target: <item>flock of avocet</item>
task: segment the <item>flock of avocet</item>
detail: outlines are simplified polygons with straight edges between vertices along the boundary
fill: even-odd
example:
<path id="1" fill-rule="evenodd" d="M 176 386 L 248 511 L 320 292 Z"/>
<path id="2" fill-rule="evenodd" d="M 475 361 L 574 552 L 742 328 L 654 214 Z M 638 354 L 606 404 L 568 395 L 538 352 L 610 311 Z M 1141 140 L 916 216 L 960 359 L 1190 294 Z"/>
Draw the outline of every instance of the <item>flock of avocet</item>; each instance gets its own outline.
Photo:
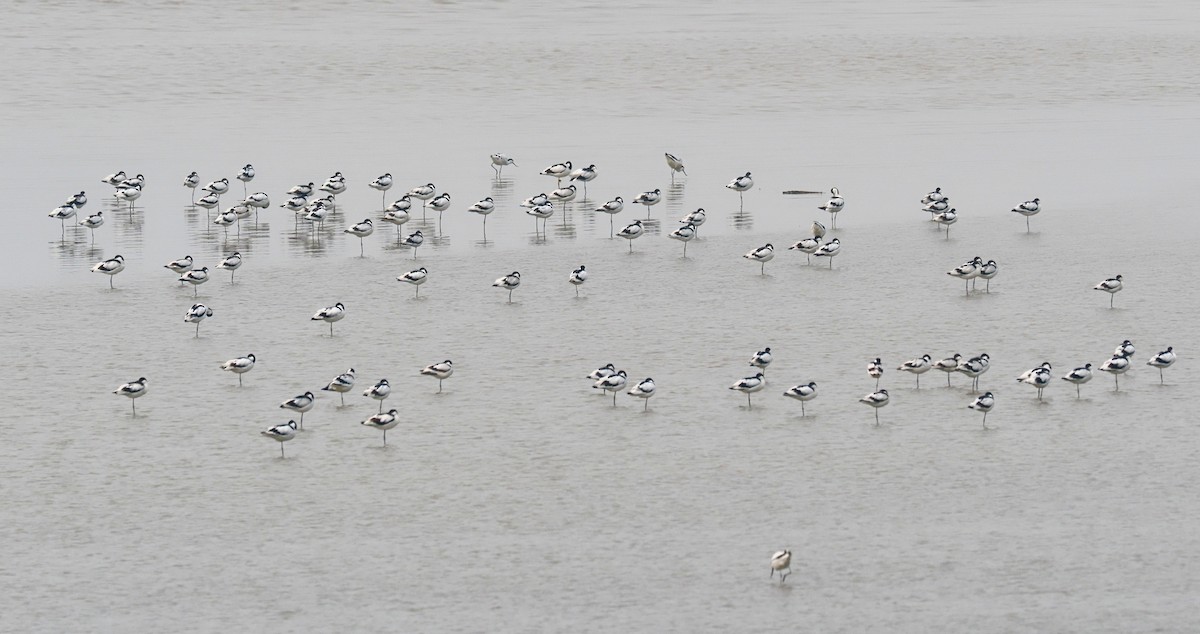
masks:
<path id="1" fill-rule="evenodd" d="M 419 230 L 401 238 L 400 228 L 409 221 L 414 200 L 440 214 L 449 208 L 451 197 L 431 183 L 418 185 L 387 206 L 387 193 L 396 182 L 389 173 L 370 181 L 369 187 L 381 192 L 384 209 L 380 221 L 396 226 L 398 242 L 416 254 L 425 239 Z M 535 232 L 540 232 L 557 205 L 566 205 L 577 198 L 577 183 L 585 188 L 598 174 L 595 164 L 576 169 L 569 161 L 550 165 L 539 173 L 556 179 L 556 189 L 525 199 L 521 204 L 535 220 Z M 347 191 L 346 178 L 338 171 L 318 187 L 312 182 L 291 187 L 282 206 L 317 230 L 336 207 L 336 196 Z M 972 390 L 978 394 L 979 378 L 990 369 L 990 357 L 986 353 L 965 359 L 958 353 L 935 362 L 928 354 L 903 362 L 896 370 L 913 374 L 920 389 L 920 375 L 934 368 L 945 373 L 949 386 L 952 373 L 962 373 L 972 380 Z M 247 184 L 255 178 L 254 166 L 246 164 L 235 177 L 243 183 L 242 200 L 218 215 L 213 222 L 226 228 L 270 206 L 270 196 L 264 192 L 249 193 Z M 213 211 L 231 188 L 227 177 L 203 185 L 195 171 L 183 179 L 195 205 Z M 789 248 L 831 262 L 842 249 L 838 238 L 823 242 L 828 232 L 823 222 L 813 221 L 809 235 Z M 283 444 L 302 429 L 304 415 L 317 401 L 311 391 L 286 400 L 280 407 L 300 414 L 299 420 L 272 427 L 261 433 Z M 768 347 L 749 358 L 755 374 L 738 379 L 729 389 L 745 394 L 748 408 L 753 408 L 752 394 L 766 388 L 765 374 L 774 357 Z M 119 205 L 127 202 L 130 215 L 145 186 L 145 176 L 116 172 L 101 180 L 115 188 L 114 197 Z M 999 270 L 997 263 L 977 256 L 947 273 L 963 281 L 966 292 L 977 279 L 986 280 L 985 293 Z M 383 403 L 392 389 L 384 378 L 362 393 L 379 402 L 379 411 L 361 423 L 385 432 L 398 424 L 397 410 L 383 411 Z M 948 231 L 960 216 L 939 187 L 922 197 L 923 210 Z M 610 363 L 588 374 L 594 388 L 614 398 L 629 385 L 627 373 Z M 209 280 L 209 271 L 189 255 L 162 265 L 194 290 Z M 617 197 L 594 209 L 610 216 L 610 236 L 628 240 L 630 252 L 634 240 L 645 234 L 640 220 L 633 220 L 617 231 L 611 218 L 624 210 L 624 199 Z M 868 376 L 876 380 L 876 389 L 859 400 L 872 408 L 878 425 L 880 409 L 891 403 L 888 391 L 878 386 L 885 369 L 881 358 L 868 362 Z M 1112 374 L 1118 391 L 1120 375 L 1130 370 L 1135 346 L 1125 340 L 1098 369 Z M 684 251 L 706 220 L 706 212 L 701 208 L 687 214 L 667 237 L 682 242 Z M 1023 373 L 1016 381 L 1036 388 L 1039 400 L 1052 378 L 1049 362 Z M 83 190 L 69 198 L 49 215 L 62 222 L 75 217 L 88 201 Z M 801 402 L 801 415 L 806 415 L 805 404 L 819 395 L 815 381 L 791 386 L 783 395 Z M 332 337 L 335 323 L 346 317 L 348 309 L 340 302 L 316 312 L 310 319 L 328 324 Z M 341 398 L 355 387 L 355 372 L 353 367 L 335 378 L 321 390 L 338 393 Z M 241 386 L 243 375 L 255 368 L 256 356 L 249 354 L 225 362 L 220 367 L 237 375 Z M 93 266 L 92 271 L 108 276 L 111 289 L 114 277 L 125 269 L 125 257 L 117 255 Z M 211 307 L 197 302 L 185 312 L 184 321 L 194 325 L 197 338 L 201 323 L 215 314 Z M 643 400 L 645 410 L 658 388 L 650 377 L 632 385 L 626 394 Z M 121 385 L 114 393 L 129 397 L 136 414 L 136 399 L 147 393 L 147 378 Z M 742 255 L 759 266 L 762 275 L 776 248 L 769 242 Z M 360 256 L 366 252 L 363 240 L 374 233 L 374 219 L 366 218 L 343 231 L 360 239 Z M 829 213 L 833 229 L 846 201 L 835 186 L 827 202 L 818 208 Z M 400 275 L 397 280 L 413 286 L 415 295 L 430 278 L 429 269 L 421 267 Z M 1078 388 L 1093 378 L 1091 363 L 1073 369 L 1061 378 Z M 507 292 L 510 304 L 513 292 L 521 285 L 521 272 L 514 271 L 495 280 L 492 285 Z M 420 373 L 443 381 L 453 375 L 453 362 L 446 360 L 423 368 Z M 983 422 L 997 403 L 992 392 L 984 392 L 967 406 L 983 414 Z M 1146 362 L 1160 371 L 1173 365 L 1177 357 L 1170 346 Z M 1041 212 L 1041 201 L 1036 197 L 1011 209 L 1025 218 L 1029 231 L 1029 218 Z M 755 185 L 750 171 L 725 185 L 741 197 Z M 230 282 L 244 259 L 236 251 L 216 263 L 217 269 L 230 271 Z M 664 199 L 660 189 L 635 195 L 633 202 L 649 209 Z M 470 205 L 468 211 L 482 216 L 484 223 L 497 206 L 490 197 Z M 589 278 L 586 266 L 580 265 L 566 277 L 577 293 Z M 1124 287 L 1119 274 L 1094 286 L 1112 297 Z M 490 156 L 496 177 L 517 161 L 503 153 Z M 105 223 L 101 210 L 80 220 L 79 225 L 93 232 Z M 672 181 L 677 173 L 687 174 L 683 161 L 666 153 Z M 195 198 L 197 188 L 204 196 Z"/>
<path id="2" fill-rule="evenodd" d="M 451 196 L 430 183 L 416 186 L 388 206 L 387 193 L 396 182 L 389 172 L 367 184 L 381 193 L 382 221 L 395 226 L 398 244 L 412 249 L 414 259 L 425 238 L 420 230 L 400 236 L 415 200 L 439 215 L 450 207 Z M 595 164 L 575 169 L 570 161 L 550 165 L 539 173 L 557 179 L 556 189 L 527 198 L 520 204 L 535 221 L 535 235 L 541 232 L 558 205 L 565 206 L 577 198 L 577 182 L 584 189 L 598 174 Z M 312 182 L 291 187 L 282 208 L 292 211 L 316 232 L 336 207 L 336 196 L 347 191 L 346 179 L 339 171 L 318 187 Z M 978 394 L 980 377 L 990 369 L 990 356 L 985 353 L 966 359 L 959 353 L 935 361 L 928 353 L 901 363 L 895 370 L 913 375 L 920 390 L 920 375 L 934 369 L 945 373 L 948 387 L 954 373 L 964 374 L 972 380 L 972 392 Z M 243 199 L 218 215 L 212 222 L 226 230 L 235 224 L 240 234 L 240 221 L 271 205 L 267 192 L 249 193 L 247 184 L 255 178 L 254 166 L 246 164 L 235 177 L 243 183 Z M 281 457 L 285 457 L 284 445 L 303 429 L 304 414 L 313 409 L 317 398 L 311 390 L 282 402 L 279 407 L 300 415 L 298 419 L 264 429 L 260 434 L 279 442 Z M 828 231 L 823 223 L 814 220 L 808 236 L 788 247 L 810 257 L 827 258 L 830 269 L 842 246 L 837 237 L 823 243 Z M 382 431 L 386 447 L 386 433 L 400 422 L 398 410 L 382 411 L 392 387 L 385 377 L 366 389 L 362 395 L 379 403 L 378 410 L 360 424 Z M 747 407 L 753 409 L 752 395 L 766 388 L 766 372 L 774 358 L 769 346 L 753 354 L 748 361 L 756 373 L 739 379 L 728 388 L 746 395 Z M 231 185 L 227 177 L 203 185 L 196 171 L 189 173 L 182 183 L 192 191 L 192 204 L 210 210 L 217 209 Z M 112 186 L 118 206 L 127 202 L 130 216 L 145 186 L 145 176 L 115 172 L 101 181 Z M 977 256 L 946 273 L 963 281 L 966 294 L 978 278 L 986 281 L 985 293 L 999 270 L 998 263 Z M 931 220 L 945 229 L 946 238 L 960 216 L 939 186 L 920 200 Z M 586 376 L 616 406 L 617 395 L 630 383 L 626 372 L 609 363 Z M 624 210 L 625 199 L 618 196 L 593 209 L 610 216 L 610 237 L 625 238 L 632 253 L 634 240 L 645 234 L 641 220 L 635 219 L 617 231 L 611 218 Z M 887 389 L 879 388 L 885 365 L 878 357 L 867 364 L 867 375 L 875 380 L 875 390 L 858 400 L 873 409 L 877 426 L 880 410 L 892 401 Z M 209 280 L 208 266 L 197 267 L 191 255 L 165 263 L 164 267 L 195 289 Z M 1135 346 L 1126 339 L 1098 369 L 1114 376 L 1114 389 L 1119 390 L 1119 377 L 1131 369 Z M 668 237 L 683 243 L 683 255 L 707 218 L 704 208 L 686 214 Z M 1038 400 L 1053 380 L 1051 363 L 1045 362 L 1015 379 L 1036 389 Z M 64 237 L 66 220 L 75 218 L 88 201 L 82 190 L 54 210 L 49 217 L 60 220 Z M 352 367 L 334 378 L 320 390 L 337 393 L 342 402 L 355 385 L 356 371 Z M 817 383 L 808 381 L 788 388 L 783 394 L 800 402 L 802 416 L 806 415 L 805 404 L 818 397 Z M 257 362 L 254 353 L 222 362 L 221 369 L 237 375 L 239 386 Z M 346 306 L 340 302 L 317 311 L 310 319 L 328 324 L 332 337 L 335 323 L 347 316 Z M 148 380 L 144 377 L 120 386 L 113 392 L 129 398 L 135 416 L 137 399 L 147 394 Z M 451 359 L 421 368 L 420 374 L 438 379 L 438 392 L 454 372 Z M 648 377 L 633 385 L 626 394 L 643 400 L 644 410 L 658 390 L 654 379 Z M 91 270 L 108 276 L 111 289 L 114 277 L 125 269 L 125 257 L 118 255 L 96 264 Z M 981 413 L 985 430 L 987 416 L 997 404 L 993 392 L 987 391 L 974 398 L 966 407 Z M 780 572 L 781 584 L 790 573 L 791 551 L 782 549 L 770 558 L 771 577 Z M 827 202 L 817 208 L 829 214 L 833 230 L 846 202 L 835 186 Z M 374 233 L 374 219 L 366 218 L 343 231 L 360 240 L 360 255 L 365 255 L 365 239 Z M 1093 378 L 1093 365 L 1089 362 L 1059 377 L 1079 389 Z M 769 242 L 742 255 L 760 266 L 760 275 L 774 257 L 775 247 Z M 196 302 L 185 313 L 184 322 L 194 324 L 197 338 L 201 322 L 215 314 L 211 307 Z M 412 285 L 416 296 L 431 274 L 424 266 L 398 276 L 396 280 Z M 725 187 L 739 194 L 739 205 L 755 184 L 750 171 L 731 180 Z M 1161 371 L 1174 365 L 1177 357 L 1171 346 L 1149 358 L 1146 364 Z M 495 280 L 493 286 L 508 292 L 508 303 L 521 283 L 521 272 L 514 271 Z M 1035 197 L 1011 209 L 1026 219 L 1027 231 L 1031 231 L 1029 219 L 1041 211 L 1041 200 Z M 482 216 L 485 240 L 487 217 L 497 208 L 490 196 L 471 205 L 466 211 Z M 1121 274 L 1095 284 L 1094 289 L 1109 293 L 1112 308 L 1115 294 L 1124 288 Z M 632 201 L 649 209 L 664 199 L 660 188 L 639 193 Z M 244 259 L 235 251 L 216 264 L 217 269 L 230 271 L 230 283 Z M 77 224 L 93 233 L 106 222 L 102 210 L 80 219 Z M 586 266 L 580 264 L 567 278 L 577 294 L 588 278 Z M 516 161 L 503 153 L 489 157 L 498 179 L 506 166 L 517 166 Z M 676 173 L 687 174 L 683 161 L 669 153 L 665 155 L 673 183 Z M 195 198 L 198 187 L 204 196 Z"/>

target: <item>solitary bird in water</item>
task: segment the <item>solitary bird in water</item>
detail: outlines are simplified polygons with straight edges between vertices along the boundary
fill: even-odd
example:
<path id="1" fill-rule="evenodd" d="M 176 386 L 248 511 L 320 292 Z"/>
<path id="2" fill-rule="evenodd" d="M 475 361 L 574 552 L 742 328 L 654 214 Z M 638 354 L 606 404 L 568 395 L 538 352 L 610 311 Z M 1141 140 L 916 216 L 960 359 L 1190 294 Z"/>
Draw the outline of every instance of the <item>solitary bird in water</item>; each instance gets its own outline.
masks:
<path id="1" fill-rule="evenodd" d="M 135 399 L 145 395 L 147 388 L 147 379 L 141 376 L 138 380 L 120 385 L 113 393 L 125 396 L 131 399 L 133 414 L 136 415 L 136 408 Z"/>
<path id="2" fill-rule="evenodd" d="M 773 259 L 774 255 L 773 245 L 768 243 L 743 255 L 744 258 L 761 263 L 760 271 L 760 275 L 765 275 L 765 263 Z"/>
<path id="3" fill-rule="evenodd" d="M 1032 200 L 1024 202 L 1010 210 L 1025 216 L 1027 224 L 1027 233 L 1030 233 L 1030 227 L 1029 218 L 1040 212 L 1040 199 L 1036 198 Z"/>
<path id="4" fill-rule="evenodd" d="M 875 415 L 876 425 L 879 425 L 879 416 L 878 409 L 887 405 L 890 401 L 890 397 L 886 389 L 880 389 L 859 399 L 863 403 L 872 407 L 875 409 Z"/>
<path id="5" fill-rule="evenodd" d="M 773 554 L 770 564 L 771 570 L 771 579 L 777 570 L 781 575 L 780 583 L 782 584 L 790 573 L 790 563 L 791 555 L 790 550 L 783 550 Z"/>
<path id="6" fill-rule="evenodd" d="M 208 317 L 212 317 L 214 313 L 212 309 L 203 304 L 198 303 L 192 305 L 185 315 L 184 319 L 185 323 L 194 323 L 196 326 L 195 337 L 198 337 L 200 323 Z"/>
<path id="7" fill-rule="evenodd" d="M 419 286 L 428 280 L 428 271 L 424 266 L 416 270 L 410 271 L 398 277 L 397 281 L 405 282 L 413 285 L 415 290 L 414 297 L 419 297 Z"/>
<path id="8" fill-rule="evenodd" d="M 686 175 L 685 166 L 681 159 L 669 153 L 665 153 L 666 162 L 672 171 L 671 175 L 672 183 L 673 185 L 675 173 L 680 172 Z"/>
<path id="9" fill-rule="evenodd" d="M 344 394 L 350 391 L 353 387 L 356 377 L 354 368 L 349 368 L 347 372 L 343 373 L 336 377 L 321 390 L 326 391 L 332 391 L 340 394 L 341 400 L 341 405 L 344 406 Z"/>
<path id="10" fill-rule="evenodd" d="M 1092 365 L 1089 363 L 1084 366 L 1076 368 L 1061 378 L 1075 385 L 1077 389 L 1077 399 L 1080 398 L 1080 386 L 1088 382 L 1093 378 Z"/>
<path id="11" fill-rule="evenodd" d="M 286 409 L 300 413 L 300 425 L 302 430 L 304 413 L 309 411 L 315 406 L 315 397 L 311 390 L 288 400 L 281 404 L 280 408 Z"/>
<path id="12" fill-rule="evenodd" d="M 808 384 L 803 384 L 794 386 L 785 391 L 784 395 L 788 397 L 801 401 L 802 411 L 802 417 L 806 415 L 804 403 L 817 397 L 817 386 L 815 382 L 811 382 Z"/>
<path id="13" fill-rule="evenodd" d="M 502 174 L 503 167 L 509 165 L 518 166 L 513 158 L 510 157 L 503 153 L 490 154 L 490 159 L 497 178 L 499 179 Z"/>
<path id="14" fill-rule="evenodd" d="M 1106 292 L 1110 294 L 1110 308 L 1113 308 L 1113 301 L 1115 294 L 1123 289 L 1123 280 L 1122 275 L 1117 274 L 1114 278 L 1107 279 L 1094 286 L 1094 290 L 1098 290 Z"/>
<path id="15" fill-rule="evenodd" d="M 916 375 L 917 390 L 919 386 L 920 375 L 928 371 L 932 368 L 931 359 L 930 355 L 926 354 L 921 357 L 908 360 L 896 369 Z M 946 374 L 949 382 L 949 373 Z"/>
<path id="16" fill-rule="evenodd" d="M 648 401 L 656 393 L 656 386 L 652 378 L 646 378 L 628 391 L 629 395 L 644 399 L 644 411 L 648 411 Z"/>
<path id="17" fill-rule="evenodd" d="M 741 208 L 744 203 L 743 194 L 753 187 L 754 183 L 750 172 L 746 172 L 743 176 L 739 176 L 728 183 L 725 187 L 739 193 L 739 207 Z"/>
<path id="18" fill-rule="evenodd" d="M 827 211 L 830 215 L 832 227 L 836 229 L 836 220 L 837 214 L 844 208 L 845 202 L 844 198 L 840 196 L 840 193 L 837 187 L 833 187 L 830 191 L 831 195 L 830 199 L 823 205 L 818 207 L 819 210 Z"/>
<path id="19" fill-rule="evenodd" d="M 585 283 L 588 278 L 588 273 L 584 265 L 580 265 L 577 269 L 573 270 L 568 279 L 569 283 L 575 286 L 577 298 L 579 295 L 579 287 Z"/>
<path id="20" fill-rule="evenodd" d="M 756 375 L 745 377 L 734 383 L 729 389 L 739 391 L 745 393 L 747 397 L 748 408 L 752 410 L 751 393 L 762 390 L 765 386 L 765 378 L 763 372 L 758 372 Z"/>
<path id="21" fill-rule="evenodd" d="M 360 424 L 372 427 L 383 431 L 383 444 L 386 448 L 386 432 L 399 424 L 398 410 L 392 409 L 385 413 L 381 412 L 368 418 Z"/>
<path id="22" fill-rule="evenodd" d="M 385 377 L 371 387 L 364 391 L 362 395 L 379 401 L 379 412 L 382 413 L 383 401 L 390 395 L 391 389 L 388 381 Z"/>
<path id="23" fill-rule="evenodd" d="M 1160 372 L 1160 385 L 1163 384 L 1163 369 L 1170 367 L 1177 359 L 1176 355 L 1173 351 L 1173 347 L 1169 347 L 1165 350 L 1160 352 L 1148 361 L 1147 365 L 1158 368 Z"/>
<path id="24" fill-rule="evenodd" d="M 91 271 L 101 273 L 109 276 L 110 284 L 110 289 L 114 288 L 113 283 L 113 277 L 125 269 L 124 257 L 118 254 L 111 258 L 103 261 L 92 267 Z"/>
<path id="25" fill-rule="evenodd" d="M 986 393 L 976 398 L 968 407 L 977 411 L 983 412 L 983 426 L 986 430 L 986 418 L 988 413 L 994 408 L 995 402 L 992 392 L 986 392 Z"/>

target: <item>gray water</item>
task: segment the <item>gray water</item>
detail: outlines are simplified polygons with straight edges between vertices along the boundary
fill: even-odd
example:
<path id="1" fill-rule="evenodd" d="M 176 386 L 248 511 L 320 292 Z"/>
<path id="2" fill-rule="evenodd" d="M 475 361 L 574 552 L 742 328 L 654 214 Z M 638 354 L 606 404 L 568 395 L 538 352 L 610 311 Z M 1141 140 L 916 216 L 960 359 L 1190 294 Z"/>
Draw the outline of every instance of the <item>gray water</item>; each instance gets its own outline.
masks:
<path id="1" fill-rule="evenodd" d="M 1189 262 L 1200 242 L 1194 215 L 1200 92 L 1198 10 L 1190 3 L 593 3 L 356 3 L 336 5 L 58 2 L 10 5 L 0 57 L 8 62 L 0 104 L 0 169 L 6 185 L 2 317 L 8 404 L 0 428 L 0 629 L 12 631 L 1094 631 L 1194 630 L 1200 565 L 1189 353 L 1199 348 Z M 350 186 L 325 231 L 314 234 L 274 205 L 226 236 L 180 184 L 185 174 L 231 179 L 249 161 L 259 172 L 251 187 L 282 203 L 286 188 L 344 171 Z M 379 212 L 380 195 L 365 184 L 386 171 L 397 178 L 388 200 L 431 180 L 454 198 L 451 209 L 420 224 L 429 239 L 413 259 L 384 224 L 360 246 L 340 229 Z M 515 204 L 554 185 L 536 171 L 563 160 L 599 168 L 586 199 L 550 219 L 544 240 Z M 1014 376 L 1048 359 L 1058 376 L 1087 361 L 1097 365 L 1126 337 L 1139 348 L 1119 390 L 1101 373 L 1081 395 L 1057 378 L 1042 401 Z M 965 377 L 925 374 L 920 386 L 891 368 L 916 355 L 991 354 L 981 385 L 999 400 L 983 430 Z M 830 270 L 784 248 L 805 235 L 824 196 L 780 194 L 838 186 L 848 202 L 834 233 L 845 246 Z M 646 214 L 628 203 L 640 190 L 666 192 L 632 253 L 590 209 L 618 194 L 628 201 L 617 226 Z M 615 408 L 582 377 L 607 361 L 660 387 L 648 408 L 622 393 Z M 210 268 L 233 249 L 246 257 L 233 283 L 220 271 L 192 297 L 161 264 L 188 253 Z M 289 419 L 278 403 L 308 389 L 321 398 L 284 458 L 258 431 Z M 80 188 L 109 219 L 94 238 L 44 215 Z M 360 391 L 385 376 L 404 421 L 387 439 L 358 423 L 377 409 Z M 99 178 L 118 169 L 147 175 L 147 188 L 131 215 L 116 210 Z M 943 273 L 976 254 L 1001 263 L 990 293 L 971 293 Z M 726 387 L 749 372 L 749 355 L 766 345 L 777 357 L 753 406 Z M 916 200 L 941 185 L 962 215 L 946 240 Z M 893 402 L 875 418 L 857 399 L 875 387 L 864 366 L 878 355 Z M 687 257 L 666 234 L 695 207 L 710 213 Z M 316 389 L 352 365 L 360 379 L 344 405 Z M 113 388 L 141 375 L 151 381 L 135 417 Z M 260 361 L 241 387 L 218 363 L 252 351 Z M 1163 383 L 1144 360 L 1170 344 L 1182 355 Z M 786 585 L 767 578 L 770 553 L 787 547 L 795 554 Z M 810 379 L 820 386 L 804 417 L 782 390 Z M 349 309 L 333 336 L 309 315 L 339 300 Z M 89 267 L 119 252 L 128 260 L 113 289 Z M 457 370 L 442 392 L 419 368 L 449 357 Z M 778 249 L 764 276 L 740 255 L 768 241 Z M 1037 195 L 1044 205 L 1029 234 L 1011 206 Z M 1114 307 L 1090 286 L 1120 272 L 1127 282 Z M 181 315 L 196 300 L 215 309 L 196 337 Z M 420 265 L 431 271 L 418 299 L 394 277 Z M 466 207 L 486 195 L 498 201 L 486 232 Z M 515 269 L 524 274 L 511 306 L 492 280 Z M 743 203 L 722 185 L 748 170 L 757 181 Z M 506 151 L 520 164 L 494 179 L 486 155 Z M 592 274 L 578 299 L 565 278 L 582 262 Z M 672 183 L 662 152 L 681 155 L 689 172 Z"/>

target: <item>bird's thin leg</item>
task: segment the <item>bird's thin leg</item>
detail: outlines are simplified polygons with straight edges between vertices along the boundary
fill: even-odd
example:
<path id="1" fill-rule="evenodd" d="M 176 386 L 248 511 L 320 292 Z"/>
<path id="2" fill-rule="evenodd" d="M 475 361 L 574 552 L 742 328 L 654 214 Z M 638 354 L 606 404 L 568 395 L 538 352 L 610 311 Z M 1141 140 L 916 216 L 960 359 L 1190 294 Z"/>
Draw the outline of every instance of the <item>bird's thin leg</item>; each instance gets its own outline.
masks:
<path id="1" fill-rule="evenodd" d="M 1030 231 L 1030 221 L 1028 216 L 1026 217 L 1027 223 L 1027 233 L 1031 232 Z"/>
<path id="2" fill-rule="evenodd" d="M 1077 390 L 1077 399 L 1081 398 L 1080 397 L 1080 385 L 1078 384 L 1076 384 Z"/>
<path id="3" fill-rule="evenodd" d="M 387 431 L 386 428 L 383 432 L 383 443 L 386 448 L 386 435 Z"/>
<path id="4" fill-rule="evenodd" d="M 878 408 L 876 408 L 875 413 L 876 426 L 877 425 L 879 425 L 879 421 Z"/>
<path id="5" fill-rule="evenodd" d="M 1114 373 L 1115 385 L 1115 391 L 1119 391 L 1119 375 L 1115 374 Z"/>
<path id="6" fill-rule="evenodd" d="M 382 413 L 382 410 L 383 402 L 381 399 L 379 406 L 379 412 L 377 413 Z M 384 432 L 386 437 L 386 429 Z"/>
<path id="7" fill-rule="evenodd" d="M 802 406 L 802 417 L 805 417 L 806 415 L 805 410 L 805 406 L 803 401 L 801 402 Z"/>
<path id="8" fill-rule="evenodd" d="M 632 240 L 630 240 L 629 243 L 629 252 L 632 253 Z"/>
<path id="9" fill-rule="evenodd" d="M 333 324 L 334 323 L 330 322 L 330 334 L 332 338 L 333 336 Z"/>
<path id="10" fill-rule="evenodd" d="M 949 388 L 951 384 L 950 379 L 950 375 L 947 371 L 946 375 L 947 381 L 947 385 Z"/>
<path id="11" fill-rule="evenodd" d="M 281 441 L 280 445 L 281 451 L 281 458 L 285 458 L 284 447 L 283 443 Z"/>
<path id="12" fill-rule="evenodd" d="M 748 408 L 752 410 L 751 396 L 749 392 L 747 392 Z"/>
<path id="13" fill-rule="evenodd" d="M 196 327 L 195 337 L 198 338 L 199 324 L 199 322 L 197 322 Z"/>
<path id="14" fill-rule="evenodd" d="M 616 392 L 615 390 L 612 392 L 613 396 L 613 405 L 615 408 L 616 404 Z"/>
<path id="15" fill-rule="evenodd" d="M 344 406 L 344 393 L 339 393 L 341 400 L 341 405 Z"/>
<path id="16" fill-rule="evenodd" d="M 131 398 L 131 402 L 133 413 L 133 415 L 136 416 L 136 400 L 132 399 Z"/>
<path id="17" fill-rule="evenodd" d="M 439 389 L 438 393 L 442 393 L 442 385 L 443 379 L 439 379 Z"/>
<path id="18" fill-rule="evenodd" d="M 242 375 L 240 374 L 238 374 L 239 383 L 239 387 L 242 387 L 243 383 Z"/>
<path id="19" fill-rule="evenodd" d="M 647 398 L 644 402 L 644 411 L 648 411 L 648 400 Z"/>
<path id="20" fill-rule="evenodd" d="M 1160 384 L 1161 386 L 1164 382 L 1163 376 L 1163 372 L 1162 368 L 1159 368 L 1160 372 Z"/>

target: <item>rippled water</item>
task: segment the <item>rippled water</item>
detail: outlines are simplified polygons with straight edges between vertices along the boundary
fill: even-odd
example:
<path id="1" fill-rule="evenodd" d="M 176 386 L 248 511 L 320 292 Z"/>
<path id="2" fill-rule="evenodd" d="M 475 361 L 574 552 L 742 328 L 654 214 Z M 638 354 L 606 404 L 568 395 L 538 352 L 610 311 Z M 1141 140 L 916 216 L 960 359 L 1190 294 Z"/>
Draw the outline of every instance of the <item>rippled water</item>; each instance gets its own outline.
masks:
<path id="1" fill-rule="evenodd" d="M 13 87 L 0 96 L 6 261 L 0 275 L 10 406 L 0 428 L 2 629 L 33 631 L 271 630 L 540 631 L 1186 631 L 1192 627 L 1199 567 L 1189 351 L 1199 349 L 1188 263 L 1200 240 L 1190 203 L 1197 192 L 1197 13 L 1190 4 L 1022 3 L 657 4 L 363 3 L 317 7 L 62 2 L 14 5 L 0 47 Z M 288 187 L 344 171 L 350 187 L 323 231 L 312 232 L 275 205 L 226 235 L 180 184 L 186 173 L 230 178 L 248 161 L 277 206 Z M 451 209 L 414 222 L 429 238 L 414 259 L 385 224 L 360 247 L 342 228 L 379 212 L 380 196 L 365 183 L 386 171 L 398 180 L 389 196 L 430 180 L 453 196 Z M 599 168 L 586 197 L 550 219 L 544 240 L 515 204 L 554 185 L 536 171 L 563 159 Z M 1013 377 L 1047 359 L 1059 375 L 1087 361 L 1097 365 L 1126 337 L 1139 349 L 1118 393 L 1106 374 L 1084 387 L 1082 400 L 1057 378 L 1042 401 Z M 913 355 L 991 354 L 981 385 L 999 400 L 983 431 L 965 377 L 924 376 L 921 389 L 892 369 Z M 835 233 L 845 247 L 830 269 L 783 248 L 805 234 L 824 197 L 780 192 L 838 186 L 848 201 Z M 344 405 L 324 392 L 284 459 L 259 430 L 289 418 L 276 405 L 353 367 L 360 379 Z M 581 377 L 607 361 L 659 384 L 648 410 L 622 394 L 614 407 Z M 632 197 L 654 187 L 666 193 L 631 252 L 592 208 L 618 194 L 628 202 L 620 224 L 646 215 Z M 233 283 L 220 271 L 192 297 L 161 264 L 188 253 L 209 268 L 234 249 L 246 257 Z M 358 424 L 377 407 L 360 392 L 386 376 L 404 420 L 382 449 L 379 434 Z M 43 216 L 80 188 L 109 219 L 94 237 Z M 990 293 L 965 294 L 945 272 L 975 254 L 1001 263 Z M 749 354 L 769 344 L 777 357 L 752 408 L 726 386 L 749 372 Z M 941 185 L 963 215 L 947 238 L 925 219 L 916 200 Z M 148 179 L 132 213 L 115 208 L 99 178 L 120 168 Z M 874 388 L 864 365 L 882 356 L 892 400 L 878 425 L 857 398 Z M 687 257 L 666 234 L 695 207 L 710 213 Z M 111 389 L 141 375 L 151 382 L 135 416 Z M 771 551 L 791 547 L 794 573 L 783 586 L 766 578 Z M 1162 386 L 1145 359 L 1170 344 L 1182 355 Z M 129 263 L 112 290 L 89 267 L 119 252 Z M 260 359 L 241 387 L 218 363 L 251 351 Z M 810 379 L 820 388 L 806 415 L 780 392 Z M 340 300 L 349 311 L 332 336 L 309 315 Z M 1030 234 L 1009 207 L 1036 195 L 1045 205 Z M 448 357 L 457 369 L 443 393 L 419 368 Z M 1119 272 L 1127 281 L 1112 310 L 1091 285 Z M 769 241 L 778 249 L 764 276 L 739 255 Z M 215 309 L 196 337 L 181 315 L 196 300 Z M 420 265 L 431 271 L 418 299 L 394 277 Z M 724 183 L 750 169 L 757 183 L 741 206 Z M 524 275 L 512 305 L 490 282 L 513 269 Z M 464 209 L 486 195 L 498 204 L 486 227 Z M 502 150 L 520 164 L 494 179 L 486 155 Z M 577 298 L 565 278 L 581 262 L 593 274 Z M 672 182 L 662 152 L 683 156 L 689 173 Z"/>

